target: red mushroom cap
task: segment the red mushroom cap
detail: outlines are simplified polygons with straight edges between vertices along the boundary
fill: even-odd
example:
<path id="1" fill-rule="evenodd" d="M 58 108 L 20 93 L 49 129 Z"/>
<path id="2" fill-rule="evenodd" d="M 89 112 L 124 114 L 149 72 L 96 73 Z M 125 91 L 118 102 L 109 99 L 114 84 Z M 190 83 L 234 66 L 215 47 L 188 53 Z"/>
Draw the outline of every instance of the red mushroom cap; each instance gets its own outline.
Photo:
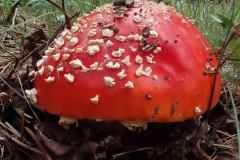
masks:
<path id="1" fill-rule="evenodd" d="M 209 45 L 203 36 L 198 30 L 187 18 L 182 16 L 172 8 L 162 3 L 158 4 L 153 2 L 139 2 L 134 4 L 108 4 L 94 10 L 88 15 L 78 18 L 70 30 L 65 29 L 62 33 L 55 41 L 51 48 L 45 51 L 46 55 L 37 64 L 39 70 L 35 80 L 35 85 L 37 96 L 36 100 L 38 105 L 47 111 L 55 114 L 77 118 L 113 120 L 149 121 L 170 122 L 182 121 L 202 114 L 207 110 L 210 97 L 214 74 L 204 74 L 208 72 L 213 72 L 217 65 L 216 57 L 212 54 Z M 221 86 L 221 78 L 218 74 L 213 100 L 213 107 L 217 102 L 220 94 Z"/>

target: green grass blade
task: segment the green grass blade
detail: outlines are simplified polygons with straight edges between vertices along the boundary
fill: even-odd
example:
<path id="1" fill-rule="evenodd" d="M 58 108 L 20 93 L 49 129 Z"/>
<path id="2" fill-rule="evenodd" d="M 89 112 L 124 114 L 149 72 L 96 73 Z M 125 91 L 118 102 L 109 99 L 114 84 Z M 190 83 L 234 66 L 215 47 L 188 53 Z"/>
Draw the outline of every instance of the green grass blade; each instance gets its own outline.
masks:
<path id="1" fill-rule="evenodd" d="M 233 108 L 235 121 L 237 130 L 238 145 L 238 156 L 240 159 L 240 129 L 238 116 L 235 103 L 234 101 L 233 94 L 230 88 L 229 91 L 229 92 L 232 105 Z"/>

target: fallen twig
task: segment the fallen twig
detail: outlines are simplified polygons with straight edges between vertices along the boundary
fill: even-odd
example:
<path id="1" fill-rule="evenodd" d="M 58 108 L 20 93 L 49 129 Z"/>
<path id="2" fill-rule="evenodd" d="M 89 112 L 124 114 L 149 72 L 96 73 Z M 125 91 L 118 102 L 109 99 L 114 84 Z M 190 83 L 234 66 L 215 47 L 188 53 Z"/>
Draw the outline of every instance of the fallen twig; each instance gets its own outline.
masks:
<path id="1" fill-rule="evenodd" d="M 29 107 L 34 116 L 37 120 L 39 123 L 40 121 L 40 119 L 39 118 L 33 109 L 31 105 L 29 100 L 28 99 L 25 94 L 25 91 L 24 91 L 22 83 L 18 73 L 15 71 L 16 75 L 18 79 L 18 81 L 20 85 L 23 96 Z"/>
<path id="2" fill-rule="evenodd" d="M 28 150 L 41 155 L 45 155 L 38 149 L 34 148 L 31 146 L 22 142 L 16 138 L 12 136 L 7 132 L 0 127 L 0 133 L 5 137 L 15 143 Z"/>
<path id="3" fill-rule="evenodd" d="M 39 140 L 31 129 L 27 127 L 25 127 L 25 129 L 27 132 L 29 134 L 39 147 L 41 150 L 43 154 L 44 152 L 44 155 L 46 159 L 47 160 L 52 160 L 52 159 L 49 154 L 48 154 L 46 150 Z"/>
<path id="4" fill-rule="evenodd" d="M 153 147 L 143 147 L 145 148 L 141 148 L 137 149 L 124 152 L 112 155 L 112 157 L 111 155 L 112 159 L 117 159 L 123 156 L 134 153 L 142 151 L 155 150 Z"/>
<path id="5" fill-rule="evenodd" d="M 22 99 L 25 100 L 24 96 L 11 86 L 0 74 L 0 80 L 9 88 Z M 36 107 L 35 104 L 32 103 L 32 102 L 28 102 L 35 107 Z"/>

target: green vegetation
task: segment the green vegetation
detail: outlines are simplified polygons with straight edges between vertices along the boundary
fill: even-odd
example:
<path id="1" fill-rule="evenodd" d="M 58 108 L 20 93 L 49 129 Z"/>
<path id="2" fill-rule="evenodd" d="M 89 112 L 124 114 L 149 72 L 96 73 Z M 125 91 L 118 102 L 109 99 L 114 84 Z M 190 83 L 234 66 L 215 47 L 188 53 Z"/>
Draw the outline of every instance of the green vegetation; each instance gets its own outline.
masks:
<path id="1" fill-rule="evenodd" d="M 234 5 L 234 1 L 225 2 L 223 1 L 219 3 L 219 0 L 209 1 L 211 0 L 196 0 L 191 2 L 191 0 L 178 0 L 175 5 L 177 9 L 183 13 L 183 14 L 192 18 L 198 27 L 206 37 L 214 48 L 216 48 L 222 44 L 227 34 L 229 26 L 231 27 L 235 24 L 240 22 L 240 1 L 236 1 Z M 231 21 L 231 18 L 231 17 L 233 13 L 233 17 Z"/>

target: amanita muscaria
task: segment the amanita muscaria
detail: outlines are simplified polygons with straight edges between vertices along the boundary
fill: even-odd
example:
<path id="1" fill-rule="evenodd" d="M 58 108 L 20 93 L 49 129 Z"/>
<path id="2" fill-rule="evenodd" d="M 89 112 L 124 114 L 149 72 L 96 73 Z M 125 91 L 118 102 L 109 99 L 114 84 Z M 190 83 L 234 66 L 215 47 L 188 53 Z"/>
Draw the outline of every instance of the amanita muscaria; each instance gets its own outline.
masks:
<path id="1" fill-rule="evenodd" d="M 65 29 L 54 42 L 49 49 L 45 51 L 45 56 L 36 64 L 39 69 L 35 79 L 35 88 L 28 94 L 35 100 L 38 105 L 47 111 L 59 115 L 82 119 L 95 119 L 129 121 L 142 121 L 173 122 L 182 121 L 202 114 L 207 110 L 212 88 L 214 74 L 207 74 L 214 72 L 217 65 L 217 61 L 209 46 L 207 41 L 189 19 L 176 12 L 174 8 L 168 6 L 162 3 L 158 4 L 154 2 L 139 2 L 127 4 L 123 0 L 118 3 L 105 5 L 96 9 L 89 14 L 78 18 L 70 30 Z M 220 94 L 221 86 L 221 78 L 218 73 L 212 106 L 216 105 Z"/>

